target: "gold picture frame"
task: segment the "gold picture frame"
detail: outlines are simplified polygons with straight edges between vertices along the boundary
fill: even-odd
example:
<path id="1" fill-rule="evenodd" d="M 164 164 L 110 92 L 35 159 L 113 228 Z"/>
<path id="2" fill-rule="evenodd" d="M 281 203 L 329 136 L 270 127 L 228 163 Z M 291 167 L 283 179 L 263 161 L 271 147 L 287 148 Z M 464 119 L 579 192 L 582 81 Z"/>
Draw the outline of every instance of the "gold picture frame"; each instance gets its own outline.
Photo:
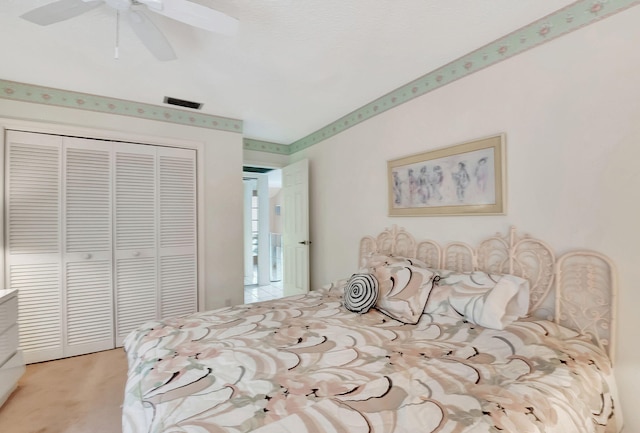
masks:
<path id="1" fill-rule="evenodd" d="M 506 189 L 505 134 L 492 136 L 422 153 L 388 161 L 388 194 L 389 216 L 434 216 L 457 215 L 502 215 L 506 213 Z"/>

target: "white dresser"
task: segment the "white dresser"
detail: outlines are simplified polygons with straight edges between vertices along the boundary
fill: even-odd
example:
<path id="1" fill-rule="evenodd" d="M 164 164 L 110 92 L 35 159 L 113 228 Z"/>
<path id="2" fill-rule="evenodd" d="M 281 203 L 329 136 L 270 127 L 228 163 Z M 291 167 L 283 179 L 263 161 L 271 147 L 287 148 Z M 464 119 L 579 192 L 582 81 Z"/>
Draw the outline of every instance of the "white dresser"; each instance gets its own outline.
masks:
<path id="1" fill-rule="evenodd" d="M 17 290 L 0 290 L 0 404 L 1 406 L 15 389 L 20 378 L 25 370 L 25 366 L 22 354 L 18 347 L 19 343 L 19 337 L 17 320 L 18 308 L 18 295 Z"/>

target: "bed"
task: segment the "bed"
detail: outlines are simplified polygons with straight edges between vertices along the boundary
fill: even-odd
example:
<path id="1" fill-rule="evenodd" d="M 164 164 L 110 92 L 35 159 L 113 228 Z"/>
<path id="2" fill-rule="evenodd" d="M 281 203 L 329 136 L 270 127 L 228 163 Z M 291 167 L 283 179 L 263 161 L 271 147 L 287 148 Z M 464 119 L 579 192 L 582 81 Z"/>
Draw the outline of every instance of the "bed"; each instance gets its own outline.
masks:
<path id="1" fill-rule="evenodd" d="M 591 251 L 570 251 L 558 256 L 547 243 L 511 229 L 505 235 L 495 234 L 474 247 L 459 241 L 442 246 L 431 240 L 420 240 L 396 225 L 375 236 L 365 236 L 360 242 L 358 265 L 353 274 L 307 294 L 146 323 L 127 337 L 124 346 L 130 363 L 123 407 L 123 433 L 312 432 L 619 432 L 622 425 L 614 378 L 616 277 L 612 262 L 604 255 Z"/>

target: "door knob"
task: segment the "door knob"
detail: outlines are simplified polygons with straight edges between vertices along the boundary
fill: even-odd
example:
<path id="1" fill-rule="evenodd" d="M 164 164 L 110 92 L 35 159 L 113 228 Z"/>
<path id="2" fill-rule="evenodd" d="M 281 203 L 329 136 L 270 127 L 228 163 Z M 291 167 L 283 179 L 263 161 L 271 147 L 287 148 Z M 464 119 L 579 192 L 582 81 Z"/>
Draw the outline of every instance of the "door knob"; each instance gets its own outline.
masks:
<path id="1" fill-rule="evenodd" d="M 306 245 L 308 245 L 312 243 L 311 241 L 300 241 L 299 244 Z"/>

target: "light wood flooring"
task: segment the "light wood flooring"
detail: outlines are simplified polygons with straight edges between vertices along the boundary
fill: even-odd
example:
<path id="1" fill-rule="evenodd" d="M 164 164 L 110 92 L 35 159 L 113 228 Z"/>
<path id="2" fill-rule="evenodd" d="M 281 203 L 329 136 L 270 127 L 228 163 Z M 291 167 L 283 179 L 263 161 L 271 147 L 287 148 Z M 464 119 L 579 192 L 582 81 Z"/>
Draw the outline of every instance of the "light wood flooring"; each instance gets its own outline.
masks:
<path id="1" fill-rule="evenodd" d="M 127 369 L 126 355 L 121 348 L 71 358 L 28 365 L 17 389 L 0 409 L 0 432 L 7 433 L 121 433 L 121 406 L 123 400 Z"/>

